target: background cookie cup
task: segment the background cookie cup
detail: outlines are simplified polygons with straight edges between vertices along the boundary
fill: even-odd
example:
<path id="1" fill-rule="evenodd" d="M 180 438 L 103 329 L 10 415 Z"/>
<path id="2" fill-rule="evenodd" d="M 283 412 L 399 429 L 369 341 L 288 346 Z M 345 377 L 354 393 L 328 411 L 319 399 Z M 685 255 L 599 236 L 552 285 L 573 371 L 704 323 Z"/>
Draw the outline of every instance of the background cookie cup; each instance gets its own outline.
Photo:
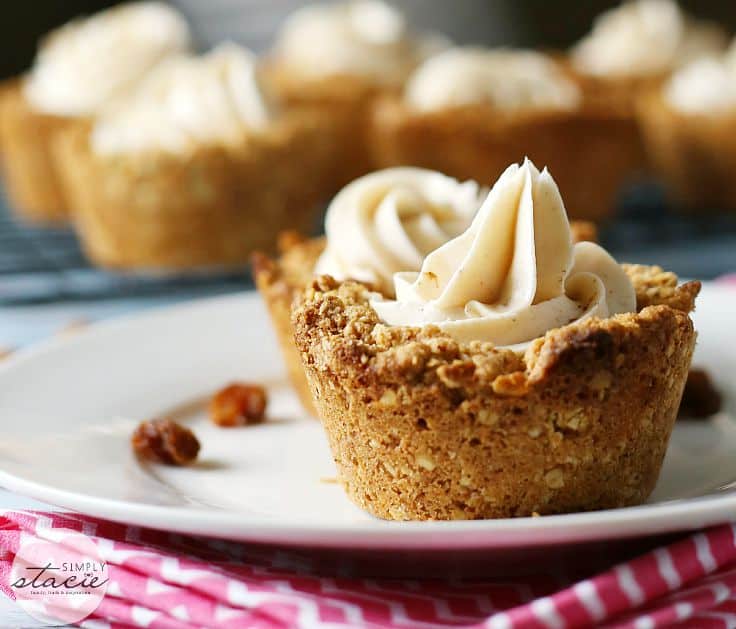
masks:
<path id="1" fill-rule="evenodd" d="M 642 96 L 638 104 L 639 119 L 652 165 L 664 182 L 674 201 L 684 208 L 703 208 L 709 206 L 714 209 L 736 209 L 736 186 L 733 175 L 736 170 L 736 110 L 712 114 L 685 113 L 677 110 L 668 103 L 661 90 L 652 90 Z"/>
<path id="2" fill-rule="evenodd" d="M 39 41 L 33 63 L 23 74 L 9 83 L 9 87 L 0 89 L 0 139 L 5 157 L 4 177 L 11 203 L 19 216 L 37 222 L 57 221 L 68 217 L 69 205 L 60 182 L 60 173 L 53 154 L 56 137 L 68 127 L 86 124 L 117 100 L 131 95 L 153 69 L 169 58 L 189 50 L 190 38 L 188 24 L 178 12 L 163 2 L 150 1 L 123 3 L 88 16 L 80 16 L 50 31 Z"/>
<path id="3" fill-rule="evenodd" d="M 641 143 L 638 130 L 626 117 L 618 117 L 601 108 L 595 107 L 557 111 L 501 112 L 485 104 L 471 105 L 444 110 L 422 112 L 414 111 L 398 99 L 384 98 L 374 110 L 372 146 L 375 161 L 383 168 L 404 163 L 435 169 L 459 179 L 474 179 L 490 185 L 509 163 L 526 156 L 536 162 L 548 164 L 554 171 L 571 218 L 598 220 L 610 215 L 615 208 L 615 199 L 620 188 L 641 165 Z"/>
<path id="4" fill-rule="evenodd" d="M 67 218 L 67 210 L 62 189 L 53 160 L 52 143 L 58 132 L 72 124 L 70 118 L 38 112 L 31 108 L 23 95 L 21 79 L 14 79 L 0 86 L 0 144 L 3 156 L 2 163 L 4 180 L 11 204 L 20 216 L 32 222 L 54 222 Z"/>
<path id="5" fill-rule="evenodd" d="M 298 9 L 288 16 L 279 30 L 262 68 L 262 77 L 269 89 L 286 107 L 307 108 L 322 113 L 330 122 L 338 152 L 333 171 L 333 193 L 353 179 L 370 171 L 373 167 L 368 150 L 370 115 L 374 101 L 382 94 L 398 93 L 411 70 L 426 57 L 443 48 L 447 42 L 441 35 L 415 30 L 400 11 L 386 2 L 357 0 L 353 2 L 309 4 Z"/>
<path id="6" fill-rule="evenodd" d="M 601 134 L 608 132 L 615 145 L 619 145 L 622 156 L 626 156 L 627 162 L 620 162 L 620 183 L 625 184 L 648 173 L 649 167 L 647 155 L 637 117 L 636 102 L 641 93 L 661 86 L 667 78 L 664 74 L 653 77 L 612 77 L 587 75 L 577 70 L 567 57 L 560 55 L 555 58 L 562 68 L 579 87 L 582 94 L 583 108 L 587 116 L 597 121 Z"/>
<path id="7" fill-rule="evenodd" d="M 668 77 L 669 73 L 663 73 L 652 76 L 621 76 L 609 77 L 604 75 L 598 76 L 586 74 L 577 69 L 567 56 L 558 53 L 555 58 L 564 70 L 581 88 L 585 102 L 590 106 L 608 111 L 614 116 L 627 118 L 634 126 L 636 122 L 636 101 L 641 92 L 656 88 L 662 85 Z"/>
<path id="8" fill-rule="evenodd" d="M 380 323 L 363 286 L 350 282 L 339 284 L 327 275 L 316 280 L 293 312 L 296 343 L 345 489 L 352 500 L 376 516 L 393 520 L 510 517 L 618 507 L 642 503 L 654 488 L 676 414 L 695 342 L 695 332 L 688 316 L 700 287 L 696 281 L 676 288 L 677 278 L 654 267 L 626 267 L 637 292 L 638 313 L 581 321 L 549 332 L 522 355 L 484 343 L 459 344 L 431 325 L 423 328 L 389 327 Z"/>
<path id="9" fill-rule="evenodd" d="M 316 222 L 333 149 L 318 120 L 306 112 L 289 114 L 260 132 L 250 134 L 236 147 L 203 145 L 187 156 L 158 151 L 113 155 L 100 155 L 91 149 L 88 130 L 78 128 L 64 133 L 55 146 L 65 188 L 74 210 L 75 223 L 86 252 L 99 265 L 122 268 L 176 268 L 246 264 L 253 249 L 272 250 L 277 235 L 286 225 L 308 232 Z"/>
<path id="10" fill-rule="evenodd" d="M 307 110 L 323 118 L 328 133 L 332 136 L 337 157 L 332 165 L 330 190 L 333 194 L 351 180 L 370 171 L 374 165 L 367 149 L 370 132 L 371 111 L 375 100 L 386 89 L 358 76 L 344 75 L 306 81 L 286 66 L 268 60 L 261 71 L 264 83 L 287 109 Z"/>
<path id="11" fill-rule="evenodd" d="M 694 59 L 718 54 L 727 46 L 728 37 L 725 30 L 717 23 L 697 18 L 683 11 L 677 2 L 670 0 L 629 0 L 603 12 L 594 20 L 591 30 L 566 53 L 558 56 L 566 70 L 581 87 L 585 100 L 591 105 L 605 108 L 629 120 L 631 125 L 636 125 L 636 102 L 642 92 L 659 88 L 677 68 Z"/>

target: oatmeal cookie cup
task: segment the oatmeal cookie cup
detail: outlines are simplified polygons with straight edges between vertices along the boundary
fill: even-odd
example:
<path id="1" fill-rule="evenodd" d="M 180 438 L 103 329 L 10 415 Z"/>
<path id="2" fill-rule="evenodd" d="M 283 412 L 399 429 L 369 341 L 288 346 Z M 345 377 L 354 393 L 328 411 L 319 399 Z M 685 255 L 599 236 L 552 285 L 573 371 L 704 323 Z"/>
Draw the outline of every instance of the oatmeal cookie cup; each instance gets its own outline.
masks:
<path id="1" fill-rule="evenodd" d="M 15 79 L 8 82 L 0 87 L 0 143 L 4 181 L 11 206 L 18 216 L 31 222 L 56 222 L 66 219 L 68 214 L 63 192 L 53 160 L 52 146 L 54 138 L 71 123 L 69 118 L 34 111 L 23 95 L 21 80 Z"/>
<path id="2" fill-rule="evenodd" d="M 636 290 L 640 311 L 601 319 L 587 319 L 550 331 L 531 345 L 524 355 L 481 342 L 458 343 L 432 325 L 421 328 L 391 327 L 380 323 L 365 287 L 352 282 L 339 283 L 326 275 L 314 281 L 292 313 L 296 342 L 343 484 L 351 500 L 377 517 L 395 520 L 496 518 L 620 507 L 642 503 L 655 486 L 679 404 L 696 340 L 689 314 L 700 286 L 695 282 L 676 288 L 677 278 L 654 267 L 626 267 Z"/>
<path id="3" fill-rule="evenodd" d="M 638 115 L 652 167 L 663 181 L 674 202 L 681 208 L 701 211 L 705 208 L 736 210 L 736 185 L 733 175 L 736 170 L 736 108 L 726 112 L 706 113 L 688 113 L 679 111 L 670 105 L 664 97 L 662 90 L 658 89 L 644 94 L 638 104 Z"/>
<path id="4" fill-rule="evenodd" d="M 680 9 L 677 3 L 670 0 L 629 0 L 600 14 L 594 22 L 591 31 L 564 54 L 558 56 L 563 68 L 580 87 L 586 107 L 599 112 L 602 126 L 612 117 L 622 129 L 620 141 L 629 140 L 632 156 L 631 169 L 634 174 L 649 170 L 643 140 L 638 130 L 636 103 L 641 93 L 661 86 L 676 69 L 690 60 L 719 53 L 727 44 L 727 32 L 718 24 L 693 17 Z"/>
<path id="5" fill-rule="evenodd" d="M 586 99 L 591 103 L 613 109 L 633 122 L 635 118 L 635 103 L 642 91 L 658 87 L 679 67 L 695 59 L 718 54 L 726 47 L 728 40 L 727 32 L 718 23 L 700 19 L 686 13 L 673 0 L 629 0 L 602 13 L 594 20 L 591 30 L 564 55 L 560 55 L 563 64 L 581 86 Z"/>
<path id="6" fill-rule="evenodd" d="M 566 202 L 570 217 L 597 221 L 610 215 L 615 208 L 615 200 L 620 189 L 641 166 L 643 160 L 638 128 L 630 120 L 600 108 L 588 107 L 571 111 L 538 111 L 505 113 L 483 104 L 434 111 L 418 112 L 409 108 L 399 99 L 385 98 L 374 109 L 371 149 L 376 163 L 383 167 L 400 164 L 410 164 L 438 170 L 454 177 L 475 179 L 486 184 L 492 184 L 509 163 L 527 156 L 535 161 L 551 165 Z"/>
<path id="7" fill-rule="evenodd" d="M 657 88 L 664 84 L 669 76 L 669 72 L 657 74 L 653 76 L 616 76 L 612 77 L 588 75 L 576 68 L 569 58 L 559 54 L 556 59 L 563 70 L 580 88 L 586 105 L 595 110 L 608 112 L 612 117 L 628 119 L 632 125 L 636 124 L 636 100 L 642 92 Z"/>
<path id="8" fill-rule="evenodd" d="M 245 264 L 254 249 L 272 251 L 278 233 L 287 226 L 310 232 L 321 212 L 319 205 L 324 189 L 323 175 L 331 161 L 333 150 L 318 120 L 306 113 L 294 113 L 274 123 L 261 132 L 248 135 L 238 147 L 202 145 L 189 155 L 174 155 L 159 151 L 101 155 L 92 150 L 88 129 L 76 128 L 64 133 L 55 147 L 66 192 L 74 210 L 74 220 L 85 251 L 95 263 L 111 268 L 188 268 L 204 266 L 228 266 Z"/>
<path id="9" fill-rule="evenodd" d="M 252 271 L 255 284 L 267 308 L 286 367 L 291 384 L 297 393 L 303 407 L 313 416 L 317 416 L 317 412 L 307 380 L 301 358 L 294 341 L 294 331 L 291 322 L 291 306 L 295 299 L 312 281 L 315 275 L 315 267 L 326 246 L 326 239 L 322 237 L 308 239 L 296 232 L 282 232 L 278 239 L 278 257 L 273 258 L 257 251 L 252 258 Z M 571 230 L 573 242 L 596 241 L 597 235 L 595 224 L 585 221 L 572 221 Z"/>

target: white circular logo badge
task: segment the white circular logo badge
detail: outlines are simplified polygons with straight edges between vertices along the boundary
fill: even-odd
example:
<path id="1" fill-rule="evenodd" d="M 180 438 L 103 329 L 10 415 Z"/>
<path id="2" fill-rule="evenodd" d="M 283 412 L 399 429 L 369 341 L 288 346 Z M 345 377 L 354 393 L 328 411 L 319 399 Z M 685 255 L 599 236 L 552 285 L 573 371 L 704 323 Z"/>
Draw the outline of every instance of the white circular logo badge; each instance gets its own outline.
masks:
<path id="1" fill-rule="evenodd" d="M 101 560 L 95 544 L 86 536 L 73 530 L 54 530 L 57 541 L 53 542 L 21 536 L 20 546 L 12 564 L 9 580 L 10 588 L 15 595 L 17 604 L 28 614 L 39 621 L 49 623 L 77 623 L 91 614 L 97 609 L 105 595 L 109 578 L 107 563 Z"/>

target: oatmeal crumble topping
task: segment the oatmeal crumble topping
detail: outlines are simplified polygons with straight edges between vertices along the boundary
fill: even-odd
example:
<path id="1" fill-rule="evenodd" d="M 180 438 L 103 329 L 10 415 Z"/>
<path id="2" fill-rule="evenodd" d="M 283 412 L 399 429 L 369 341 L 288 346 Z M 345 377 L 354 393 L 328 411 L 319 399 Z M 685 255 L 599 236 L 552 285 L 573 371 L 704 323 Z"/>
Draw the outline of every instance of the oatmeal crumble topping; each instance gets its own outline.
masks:
<path id="1" fill-rule="evenodd" d="M 697 281 L 688 282 L 678 286 L 678 277 L 674 273 L 665 271 L 660 266 L 650 266 L 630 264 L 621 265 L 636 287 L 637 297 L 637 308 L 640 310 L 647 306 L 665 304 L 682 311 L 689 312 L 695 308 L 695 300 L 701 288 L 701 283 Z"/>

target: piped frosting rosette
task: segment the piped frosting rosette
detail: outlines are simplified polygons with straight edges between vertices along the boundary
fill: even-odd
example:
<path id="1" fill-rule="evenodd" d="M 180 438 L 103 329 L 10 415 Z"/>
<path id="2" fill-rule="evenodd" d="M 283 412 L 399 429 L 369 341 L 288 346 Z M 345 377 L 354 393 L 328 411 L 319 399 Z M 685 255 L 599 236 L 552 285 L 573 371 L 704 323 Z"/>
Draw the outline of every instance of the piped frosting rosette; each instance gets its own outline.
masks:
<path id="1" fill-rule="evenodd" d="M 392 274 L 404 270 L 419 271 L 426 255 L 464 231 L 470 224 L 483 199 L 481 187 L 474 181 L 462 182 L 434 171 L 409 167 L 400 167 L 376 172 L 360 178 L 345 187 L 334 199 L 328 208 L 325 225 L 328 244 L 315 269 L 316 274 L 329 274 L 339 280 L 354 279 L 371 284 L 387 295 L 393 295 Z"/>
<path id="2" fill-rule="evenodd" d="M 467 230 L 427 255 L 419 272 L 399 272 L 394 275 L 396 300 L 373 298 L 371 305 L 386 324 L 415 327 L 433 323 L 459 341 L 481 340 L 523 351 L 530 342 L 551 330 L 588 317 L 604 318 L 620 313 L 636 311 L 636 298 L 632 284 L 623 270 L 603 248 L 591 242 L 573 244 L 565 208 L 556 183 L 546 169 L 540 173 L 531 161 L 527 160 L 521 165 L 513 164 L 500 177 Z"/>

